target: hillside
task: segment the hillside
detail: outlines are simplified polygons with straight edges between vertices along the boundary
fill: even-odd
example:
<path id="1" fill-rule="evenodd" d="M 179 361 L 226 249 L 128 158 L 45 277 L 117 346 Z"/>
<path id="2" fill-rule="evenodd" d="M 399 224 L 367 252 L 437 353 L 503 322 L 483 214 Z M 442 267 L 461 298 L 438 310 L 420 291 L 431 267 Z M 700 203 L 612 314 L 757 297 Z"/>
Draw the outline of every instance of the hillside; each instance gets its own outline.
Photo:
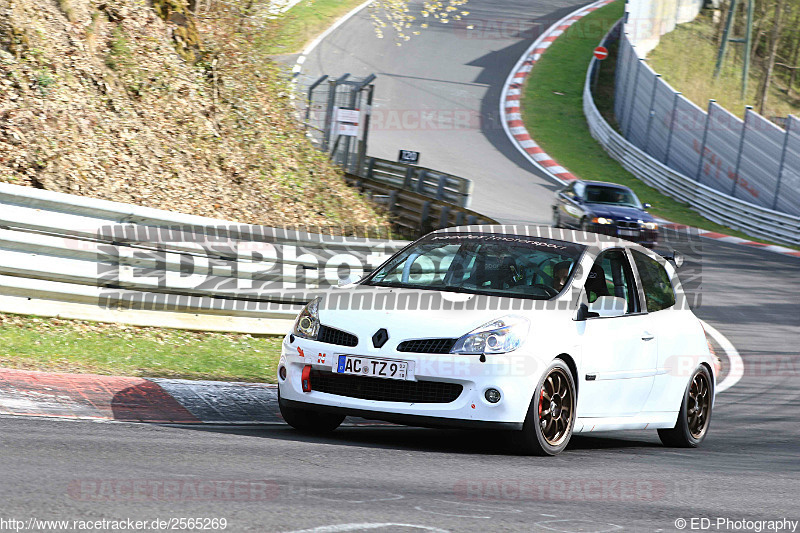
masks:
<path id="1" fill-rule="evenodd" d="M 164 209 L 267 225 L 386 225 L 384 221 L 356 191 L 345 186 L 339 173 L 313 148 L 293 119 L 288 83 L 281 71 L 260 51 L 259 44 L 268 38 L 248 14 L 226 9 L 197 20 L 179 0 L 157 0 L 153 3 L 128 0 L 0 0 L 0 181 Z"/>

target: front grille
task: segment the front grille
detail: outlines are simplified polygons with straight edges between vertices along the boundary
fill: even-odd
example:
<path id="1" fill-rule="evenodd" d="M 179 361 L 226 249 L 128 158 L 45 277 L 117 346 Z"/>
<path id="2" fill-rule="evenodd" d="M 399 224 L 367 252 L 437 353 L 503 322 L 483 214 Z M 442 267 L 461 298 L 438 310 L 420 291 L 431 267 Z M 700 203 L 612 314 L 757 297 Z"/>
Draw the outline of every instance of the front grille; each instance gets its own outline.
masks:
<path id="1" fill-rule="evenodd" d="M 441 338 L 443 339 L 418 339 L 403 341 L 397 346 L 397 351 L 406 352 L 436 354 L 445 354 L 450 352 L 457 339 Z"/>
<path id="2" fill-rule="evenodd" d="M 462 384 L 428 381 L 407 381 L 333 373 L 328 371 L 312 370 L 310 376 L 312 390 L 337 395 L 368 400 L 413 403 L 449 403 L 455 401 L 463 390 Z"/>
<path id="3" fill-rule="evenodd" d="M 353 347 L 357 345 L 358 341 L 356 336 L 338 329 L 321 325 L 320 324 L 317 340 L 324 343 Z"/>
<path id="4" fill-rule="evenodd" d="M 617 221 L 616 224 L 618 228 L 631 229 L 640 229 L 640 224 L 636 221 Z"/>

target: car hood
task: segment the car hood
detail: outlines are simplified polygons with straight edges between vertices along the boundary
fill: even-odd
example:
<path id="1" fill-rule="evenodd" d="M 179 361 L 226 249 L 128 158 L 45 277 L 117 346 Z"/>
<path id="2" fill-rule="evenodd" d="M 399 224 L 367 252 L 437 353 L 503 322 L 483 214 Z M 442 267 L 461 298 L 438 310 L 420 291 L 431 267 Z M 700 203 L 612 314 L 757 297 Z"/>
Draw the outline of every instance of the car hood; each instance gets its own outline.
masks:
<path id="1" fill-rule="evenodd" d="M 649 213 L 634 207 L 629 207 L 616 205 L 589 203 L 587 205 L 596 216 L 617 219 L 626 219 L 626 216 L 632 220 L 642 220 L 648 222 L 655 220 Z"/>
<path id="2" fill-rule="evenodd" d="M 340 329 L 359 336 L 359 344 L 368 341 L 375 332 L 382 328 L 387 329 L 391 345 L 408 339 L 427 338 L 458 338 L 491 321 L 511 314 L 527 316 L 534 323 L 531 313 L 536 313 L 535 322 L 548 322 L 550 318 L 547 309 L 556 309 L 556 301 L 549 302 L 509 298 L 491 297 L 458 293 L 364 286 L 358 286 L 330 294 L 331 304 L 339 300 L 335 305 L 322 304 L 319 311 L 320 323 L 326 326 Z M 531 310 L 521 310 L 519 302 L 527 302 Z M 343 306 L 340 298 L 347 294 L 348 305 Z M 532 310 L 535 303 L 538 310 Z"/>

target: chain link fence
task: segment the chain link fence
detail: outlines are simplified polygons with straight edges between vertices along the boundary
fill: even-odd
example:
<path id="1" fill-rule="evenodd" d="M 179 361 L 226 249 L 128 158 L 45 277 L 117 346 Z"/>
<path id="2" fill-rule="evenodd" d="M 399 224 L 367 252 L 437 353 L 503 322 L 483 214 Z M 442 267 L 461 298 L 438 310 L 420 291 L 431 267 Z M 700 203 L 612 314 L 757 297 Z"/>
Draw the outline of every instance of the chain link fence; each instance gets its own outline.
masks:
<path id="1" fill-rule="evenodd" d="M 615 115 L 622 134 L 628 141 L 668 167 L 710 188 L 754 205 L 792 215 L 800 215 L 800 119 L 789 115 L 784 130 L 748 108 L 745 119 L 741 120 L 711 100 L 705 111 L 681 95 L 648 66 L 637 43 L 637 37 L 627 32 L 628 26 L 643 26 L 630 15 L 624 33 L 620 36 L 615 78 Z M 649 2 L 631 2 L 632 7 Z M 676 21 L 674 14 L 669 20 Z"/>

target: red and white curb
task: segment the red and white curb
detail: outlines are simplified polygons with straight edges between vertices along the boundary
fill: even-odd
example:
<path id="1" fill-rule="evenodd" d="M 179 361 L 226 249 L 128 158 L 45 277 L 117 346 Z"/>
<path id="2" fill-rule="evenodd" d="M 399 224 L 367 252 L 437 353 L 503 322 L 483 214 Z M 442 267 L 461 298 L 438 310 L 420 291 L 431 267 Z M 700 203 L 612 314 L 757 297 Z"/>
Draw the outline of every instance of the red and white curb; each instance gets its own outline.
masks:
<path id="1" fill-rule="evenodd" d="M 278 405 L 277 386 L 271 384 L 109 376 L 92 374 L 77 374 L 31 371 L 0 368 L 0 415 L 104 421 L 160 423 L 165 424 L 212 424 L 217 425 L 284 424 Z M 352 418 L 347 418 L 344 426 L 392 426 L 388 423 Z"/>
<path id="2" fill-rule="evenodd" d="M 534 141 L 522 122 L 520 102 L 523 84 L 533 67 L 554 41 L 560 36 L 573 24 L 585 16 L 610 3 L 615 0 L 600 0 L 590 5 L 578 9 L 557 22 L 540 35 L 538 39 L 529 47 L 516 64 L 506 80 L 501 94 L 500 109 L 504 130 L 518 150 L 536 167 L 560 184 L 565 184 L 578 178 L 561 166 Z"/>
<path id="3" fill-rule="evenodd" d="M 522 120 L 520 103 L 522 90 L 525 80 L 534 66 L 554 41 L 566 31 L 569 27 L 580 19 L 615 0 L 599 0 L 591 5 L 578 9 L 557 22 L 540 35 L 521 57 L 505 81 L 501 95 L 500 108 L 504 130 L 516 148 L 536 167 L 553 180 L 563 185 L 579 178 L 560 165 L 535 142 L 525 127 Z M 800 251 L 777 245 L 770 245 L 742 238 L 678 224 L 662 220 L 663 226 L 673 229 L 694 229 L 700 236 L 722 242 L 750 247 L 794 257 L 800 257 Z"/>

